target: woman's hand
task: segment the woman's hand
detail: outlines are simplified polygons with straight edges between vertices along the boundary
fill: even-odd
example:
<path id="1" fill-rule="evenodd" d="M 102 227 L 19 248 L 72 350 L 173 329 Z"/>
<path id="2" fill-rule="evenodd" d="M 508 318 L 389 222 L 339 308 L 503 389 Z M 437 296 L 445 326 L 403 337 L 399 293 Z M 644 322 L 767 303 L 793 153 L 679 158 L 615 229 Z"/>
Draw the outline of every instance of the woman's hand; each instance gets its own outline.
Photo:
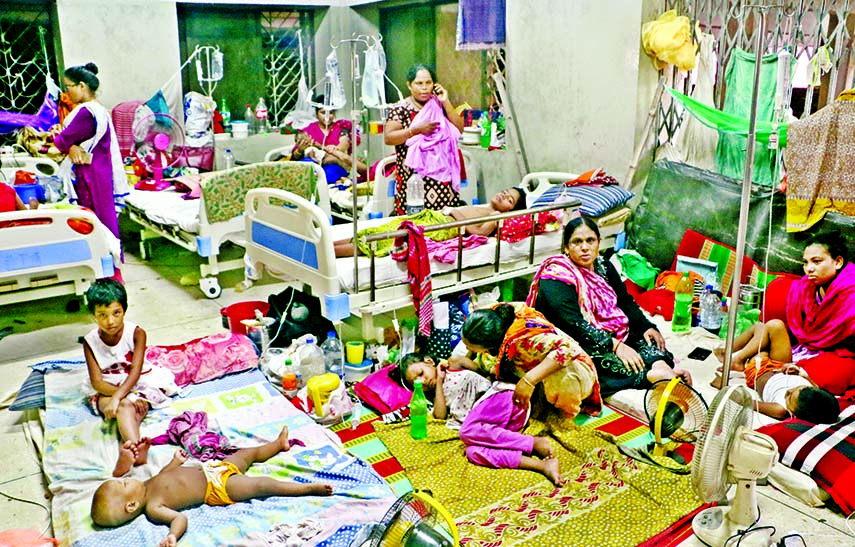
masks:
<path id="1" fill-rule="evenodd" d="M 529 406 L 530 400 L 534 390 L 534 387 L 523 376 L 516 385 L 513 396 L 513 402 L 518 406 L 525 408 Z"/>
<path id="2" fill-rule="evenodd" d="M 448 100 L 448 93 L 446 89 L 442 85 L 438 83 L 434 85 L 434 93 L 439 100 L 444 103 Z"/>
<path id="3" fill-rule="evenodd" d="M 418 134 L 432 134 L 436 130 L 438 126 L 438 122 L 423 122 L 417 124 L 411 125 L 409 128 L 413 135 Z"/>
<path id="4" fill-rule="evenodd" d="M 305 133 L 298 133 L 296 140 L 296 149 L 303 151 L 307 148 L 314 145 L 314 141 L 311 136 Z"/>
<path id="5" fill-rule="evenodd" d="M 629 372 L 640 373 L 644 371 L 645 367 L 644 363 L 640 355 L 635 350 L 621 342 L 615 350 L 615 353 Z"/>
<path id="6" fill-rule="evenodd" d="M 665 351 L 665 341 L 660 332 L 652 327 L 645 331 L 643 336 L 646 343 L 650 345 L 655 345 L 661 350 Z"/>
<path id="7" fill-rule="evenodd" d="M 73 163 L 78 165 L 91 163 L 91 155 L 87 152 L 83 150 L 80 146 L 76 145 L 72 145 L 69 150 L 68 155 L 72 162 Z"/>

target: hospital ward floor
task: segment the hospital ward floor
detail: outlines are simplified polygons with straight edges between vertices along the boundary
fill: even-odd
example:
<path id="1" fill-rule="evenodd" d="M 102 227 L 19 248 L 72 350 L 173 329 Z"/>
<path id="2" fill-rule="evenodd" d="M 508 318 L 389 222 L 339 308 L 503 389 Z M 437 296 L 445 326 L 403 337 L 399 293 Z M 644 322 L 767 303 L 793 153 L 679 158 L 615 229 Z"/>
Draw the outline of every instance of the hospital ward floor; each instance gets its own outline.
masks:
<path id="1" fill-rule="evenodd" d="M 74 298 L 67 296 L 0 307 L 0 329 L 12 326 L 12 333 L 0 339 L 0 530 L 15 528 L 31 528 L 50 536 L 49 496 L 42 472 L 36 446 L 41 444 L 41 434 L 36 413 L 8 411 L 8 407 L 16 390 L 29 373 L 28 365 L 51 359 L 79 359 L 83 354 L 77 338 L 90 330 L 95 324 L 87 310 L 66 311 L 66 305 Z M 242 271 L 232 271 L 219 275 L 224 293 L 216 300 L 207 299 L 192 281 L 198 278 L 199 257 L 166 241 L 156 241 L 151 244 L 150 261 L 141 261 L 135 243 L 126 244 L 126 262 L 122 269 L 129 295 L 128 320 L 138 323 L 146 329 L 149 344 L 174 344 L 223 330 L 220 308 L 244 300 L 265 300 L 269 294 L 281 291 L 285 286 L 267 278 L 247 291 L 238 294 L 233 288 L 242 278 Z M 848 531 L 843 517 L 825 508 L 811 508 L 768 485 L 757 488 L 762 524 L 776 526 L 779 536 L 794 531 L 802 534 L 808 547 L 855 546 L 855 537 Z M 691 370 L 697 385 L 706 385 L 712 379 L 715 366 L 712 357 L 703 363 L 684 361 L 683 365 Z M 691 536 L 681 544 L 687 547 L 699 547 L 703 544 Z M 719 342 L 711 337 L 706 342 L 710 348 Z M 234 256 L 240 256 L 238 247 L 227 250 Z M 349 324 L 346 328 L 356 332 L 356 325 Z M 702 389 L 702 394 L 707 398 L 711 392 Z"/>

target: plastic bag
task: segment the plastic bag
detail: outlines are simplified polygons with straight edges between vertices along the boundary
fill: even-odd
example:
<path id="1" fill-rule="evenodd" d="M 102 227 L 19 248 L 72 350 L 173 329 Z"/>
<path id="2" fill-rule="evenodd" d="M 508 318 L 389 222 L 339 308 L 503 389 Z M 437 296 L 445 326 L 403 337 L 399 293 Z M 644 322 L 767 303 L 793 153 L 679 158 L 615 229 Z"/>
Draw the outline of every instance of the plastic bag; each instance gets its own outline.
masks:
<path id="1" fill-rule="evenodd" d="M 384 75 L 386 63 L 384 51 L 381 42 L 377 40 L 365 51 L 365 66 L 362 78 L 362 102 L 364 106 L 371 108 L 378 108 L 386 104 Z"/>
<path id="2" fill-rule="evenodd" d="M 327 81 L 325 85 L 325 104 L 316 106 L 321 106 L 326 110 L 337 110 L 343 108 L 347 102 L 344 87 L 342 82 L 335 48 L 327 56 L 325 64 L 326 68 L 325 77 Z"/>

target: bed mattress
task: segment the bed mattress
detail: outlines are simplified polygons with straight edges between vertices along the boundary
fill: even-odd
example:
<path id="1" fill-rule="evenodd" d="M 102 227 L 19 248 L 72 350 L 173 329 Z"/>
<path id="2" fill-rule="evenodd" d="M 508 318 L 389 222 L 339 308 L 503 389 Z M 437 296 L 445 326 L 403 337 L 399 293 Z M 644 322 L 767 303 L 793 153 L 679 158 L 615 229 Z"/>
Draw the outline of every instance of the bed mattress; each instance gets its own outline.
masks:
<path id="1" fill-rule="evenodd" d="M 146 218 L 163 225 L 176 227 L 188 233 L 198 234 L 200 230 L 199 223 L 200 199 L 193 199 L 187 200 L 183 199 L 184 193 L 179 192 L 172 188 L 161 191 L 148 191 L 132 189 L 130 193 L 125 199 L 126 204 L 142 212 Z"/>
<path id="2" fill-rule="evenodd" d="M 388 256 L 376 259 L 375 288 L 404 282 L 408 276 L 405 262 L 398 262 Z M 495 263 L 496 239 L 490 237 L 486 245 L 464 250 L 463 267 L 468 269 Z M 527 261 L 530 244 L 529 237 L 515 243 L 501 242 L 500 259 L 503 265 L 518 262 Z M 559 253 L 562 235 L 560 230 L 537 235 L 535 241 L 535 263 L 540 262 L 536 259 Z M 351 256 L 336 259 L 337 271 L 342 289 L 349 291 L 354 290 L 354 260 Z M 359 290 L 370 289 L 370 259 L 366 257 L 358 257 Z M 433 260 L 430 261 L 432 276 L 435 280 L 444 273 L 456 271 L 456 263 L 448 264 Z M 332 226 L 334 241 L 353 238 L 353 228 L 351 223 Z M 360 229 L 388 222 L 388 218 L 359 221 Z M 453 277 L 453 273 L 448 274 Z"/>

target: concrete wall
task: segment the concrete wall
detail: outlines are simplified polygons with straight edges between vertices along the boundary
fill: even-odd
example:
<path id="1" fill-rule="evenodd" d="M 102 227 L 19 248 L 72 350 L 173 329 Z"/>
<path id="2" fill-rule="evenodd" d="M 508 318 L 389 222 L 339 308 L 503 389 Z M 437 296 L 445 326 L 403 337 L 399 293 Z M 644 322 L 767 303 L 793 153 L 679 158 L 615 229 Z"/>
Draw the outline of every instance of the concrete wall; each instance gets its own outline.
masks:
<path id="1" fill-rule="evenodd" d="M 109 108 L 122 101 L 151 97 L 179 68 L 178 31 L 175 2 L 170 0 L 151 1 L 147 0 L 57 0 L 58 23 L 65 67 L 94 62 L 99 68 L 100 89 L 98 94 L 100 102 Z"/>
<path id="2" fill-rule="evenodd" d="M 508 86 L 529 160 L 529 170 L 581 171 L 600 166 L 616 176 L 623 176 L 630 161 L 634 149 L 638 77 L 641 3 L 636 0 L 611 0 L 560 2 L 545 0 L 507 0 Z"/>

